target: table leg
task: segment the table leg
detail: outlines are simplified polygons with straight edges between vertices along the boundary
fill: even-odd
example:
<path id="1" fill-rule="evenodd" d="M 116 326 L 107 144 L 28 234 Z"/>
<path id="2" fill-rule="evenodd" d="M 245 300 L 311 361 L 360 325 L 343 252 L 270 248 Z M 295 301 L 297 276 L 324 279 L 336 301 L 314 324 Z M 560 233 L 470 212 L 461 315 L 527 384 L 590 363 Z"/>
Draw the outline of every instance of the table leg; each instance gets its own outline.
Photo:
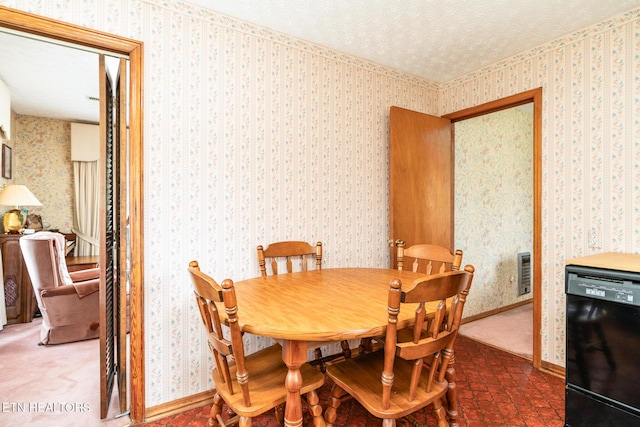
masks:
<path id="1" fill-rule="evenodd" d="M 301 427 L 303 424 L 302 407 L 300 392 L 302 385 L 302 376 L 300 372 L 301 365 L 305 363 L 307 358 L 307 343 L 299 341 L 290 341 L 286 340 L 282 342 L 282 352 L 283 360 L 289 369 L 288 373 L 285 380 L 285 386 L 288 392 L 287 397 L 284 415 L 284 427 Z"/>

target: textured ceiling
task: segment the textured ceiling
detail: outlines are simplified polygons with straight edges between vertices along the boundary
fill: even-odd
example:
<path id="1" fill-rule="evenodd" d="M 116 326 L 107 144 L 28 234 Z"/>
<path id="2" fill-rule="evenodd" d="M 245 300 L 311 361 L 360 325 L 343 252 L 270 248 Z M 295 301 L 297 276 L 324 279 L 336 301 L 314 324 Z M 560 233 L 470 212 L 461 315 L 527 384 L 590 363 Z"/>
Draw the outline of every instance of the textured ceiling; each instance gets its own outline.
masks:
<path id="1" fill-rule="evenodd" d="M 445 82 L 640 6 L 640 0 L 235 0 L 188 0 L 188 2 L 318 44 L 437 82 Z M 98 122 L 98 104 L 86 97 L 98 97 L 97 55 L 48 43 L 0 33 L 0 77 L 9 87 L 12 94 L 12 107 L 16 113 L 86 122 Z"/>
<path id="2" fill-rule="evenodd" d="M 233 0 L 191 0 L 190 2 L 309 41 L 422 77 L 434 82 L 445 82 L 511 56 L 640 6 L 640 0 Z"/>

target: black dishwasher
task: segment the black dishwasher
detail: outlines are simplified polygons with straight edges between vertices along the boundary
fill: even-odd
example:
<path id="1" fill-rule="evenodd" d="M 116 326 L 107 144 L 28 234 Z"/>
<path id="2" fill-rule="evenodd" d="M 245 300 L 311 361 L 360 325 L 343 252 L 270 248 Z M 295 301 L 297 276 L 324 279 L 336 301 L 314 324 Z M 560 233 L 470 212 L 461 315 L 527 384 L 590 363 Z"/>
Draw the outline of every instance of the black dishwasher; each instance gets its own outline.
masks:
<path id="1" fill-rule="evenodd" d="M 586 257 L 575 260 L 584 265 L 567 265 L 565 273 L 566 287 L 566 385 L 565 426 L 571 427 L 598 426 L 640 426 L 640 271 L 640 255 L 607 253 L 599 256 Z"/>

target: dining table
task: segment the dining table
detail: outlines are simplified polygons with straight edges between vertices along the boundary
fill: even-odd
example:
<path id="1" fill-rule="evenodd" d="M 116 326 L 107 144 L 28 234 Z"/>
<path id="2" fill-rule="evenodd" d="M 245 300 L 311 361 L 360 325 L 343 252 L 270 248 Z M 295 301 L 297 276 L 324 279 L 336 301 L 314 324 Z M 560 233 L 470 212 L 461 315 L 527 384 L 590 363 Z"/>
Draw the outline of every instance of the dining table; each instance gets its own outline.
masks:
<path id="1" fill-rule="evenodd" d="M 400 279 L 403 288 L 407 289 L 424 274 L 405 270 L 370 268 L 330 268 L 252 278 L 236 282 L 235 287 L 239 310 L 238 316 L 240 327 L 243 332 L 272 338 L 281 345 L 283 362 L 289 367 L 284 386 L 287 390 L 287 398 L 284 413 L 284 425 L 288 427 L 299 427 L 303 425 L 303 417 L 300 390 L 302 380 L 299 367 L 307 361 L 307 349 L 344 340 L 368 338 L 384 335 L 388 323 L 387 302 L 390 283 L 393 279 Z M 415 308 L 407 304 L 400 312 L 398 318 L 398 329 L 410 326 L 414 323 Z M 426 304 L 426 313 L 433 313 L 436 307 Z"/>

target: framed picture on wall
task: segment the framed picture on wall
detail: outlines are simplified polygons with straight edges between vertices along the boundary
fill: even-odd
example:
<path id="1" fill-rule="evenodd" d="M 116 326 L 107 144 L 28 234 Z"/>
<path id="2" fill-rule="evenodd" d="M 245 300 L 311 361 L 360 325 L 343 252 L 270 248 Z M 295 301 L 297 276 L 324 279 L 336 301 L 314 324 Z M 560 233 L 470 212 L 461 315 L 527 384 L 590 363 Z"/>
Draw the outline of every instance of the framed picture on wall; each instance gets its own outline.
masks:
<path id="1" fill-rule="evenodd" d="M 12 175 L 12 160 L 11 147 L 5 144 L 2 144 L 2 177 L 4 178 L 11 179 Z"/>

